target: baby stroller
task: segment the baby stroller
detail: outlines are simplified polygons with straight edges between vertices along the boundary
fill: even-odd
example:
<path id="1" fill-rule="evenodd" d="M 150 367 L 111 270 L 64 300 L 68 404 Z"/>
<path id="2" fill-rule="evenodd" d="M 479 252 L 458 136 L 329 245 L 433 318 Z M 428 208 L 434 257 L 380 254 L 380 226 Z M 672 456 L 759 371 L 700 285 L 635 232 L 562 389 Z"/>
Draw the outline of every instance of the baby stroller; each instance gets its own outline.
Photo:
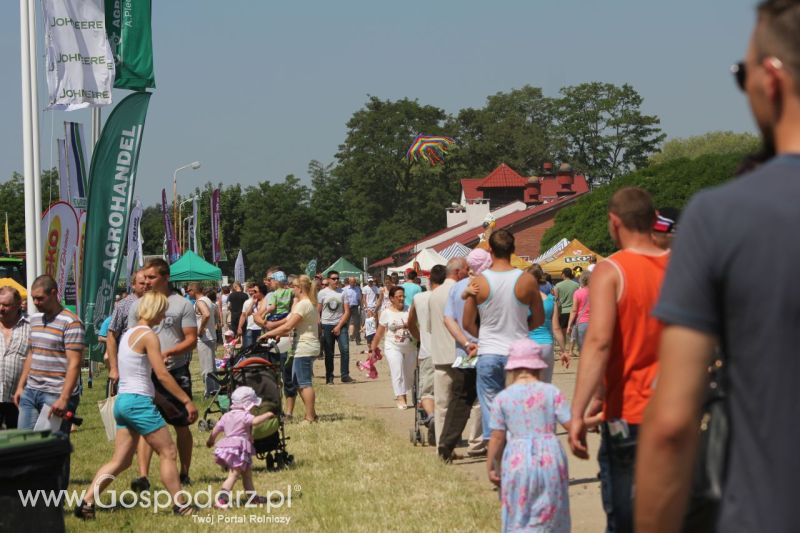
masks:
<path id="1" fill-rule="evenodd" d="M 198 425 L 201 431 L 211 431 L 216 423 L 211 415 L 222 415 L 230 409 L 230 396 L 237 387 L 246 385 L 253 388 L 258 396 L 262 399 L 262 403 L 256 413 L 273 412 L 276 416 L 265 423 L 253 428 L 254 445 L 258 458 L 265 460 L 267 470 L 274 471 L 291 465 L 295 458 L 287 452 L 284 421 L 282 415 L 282 394 L 281 372 L 279 366 L 280 355 L 277 350 L 277 343 L 272 340 L 262 344 L 257 343 L 241 350 L 230 359 L 226 367 L 209 375 L 219 386 Z"/>
<path id="2" fill-rule="evenodd" d="M 414 407 L 415 418 L 414 421 L 414 428 L 409 430 L 410 440 L 414 446 L 421 445 L 435 445 L 435 438 L 434 421 L 432 417 L 428 417 L 428 415 L 422 406 L 419 396 L 419 386 L 420 374 L 419 363 L 415 368 L 412 390 L 412 400 Z"/>

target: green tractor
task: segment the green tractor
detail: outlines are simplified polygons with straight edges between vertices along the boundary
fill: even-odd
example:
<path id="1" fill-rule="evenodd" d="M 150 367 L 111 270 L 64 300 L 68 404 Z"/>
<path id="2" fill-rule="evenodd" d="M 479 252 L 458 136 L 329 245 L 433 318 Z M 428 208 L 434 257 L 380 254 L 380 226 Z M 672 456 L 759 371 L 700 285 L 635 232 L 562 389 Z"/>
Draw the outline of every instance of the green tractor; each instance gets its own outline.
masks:
<path id="1" fill-rule="evenodd" d="M 24 287 L 27 287 L 26 278 L 25 263 L 23 259 L 10 256 L 6 254 L 0 254 L 0 278 L 11 278 Z"/>

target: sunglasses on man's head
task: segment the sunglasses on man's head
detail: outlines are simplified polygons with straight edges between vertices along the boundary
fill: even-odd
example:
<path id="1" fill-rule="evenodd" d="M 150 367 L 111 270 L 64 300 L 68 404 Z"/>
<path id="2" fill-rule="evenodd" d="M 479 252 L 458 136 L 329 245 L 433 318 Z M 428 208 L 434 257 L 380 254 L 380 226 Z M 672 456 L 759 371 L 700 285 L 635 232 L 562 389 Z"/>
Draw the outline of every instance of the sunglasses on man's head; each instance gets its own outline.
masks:
<path id="1" fill-rule="evenodd" d="M 747 75 L 746 70 L 746 66 L 743 60 L 734 64 L 730 68 L 730 70 L 733 75 L 738 87 L 741 91 L 745 91 L 746 77 Z"/>

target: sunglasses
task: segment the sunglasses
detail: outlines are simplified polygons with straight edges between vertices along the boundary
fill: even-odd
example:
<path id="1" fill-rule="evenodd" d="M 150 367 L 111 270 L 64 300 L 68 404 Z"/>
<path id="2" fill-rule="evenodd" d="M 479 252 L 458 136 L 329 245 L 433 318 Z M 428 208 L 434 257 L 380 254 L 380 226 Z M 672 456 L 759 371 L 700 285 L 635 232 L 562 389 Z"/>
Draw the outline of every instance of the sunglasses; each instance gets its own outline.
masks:
<path id="1" fill-rule="evenodd" d="M 734 64 L 729 68 L 735 80 L 738 87 L 741 91 L 745 91 L 746 77 L 747 79 L 746 66 L 743 60 Z"/>
<path id="2" fill-rule="evenodd" d="M 337 277 L 330 277 L 332 278 L 328 278 L 332 281 L 337 281 L 340 279 Z"/>

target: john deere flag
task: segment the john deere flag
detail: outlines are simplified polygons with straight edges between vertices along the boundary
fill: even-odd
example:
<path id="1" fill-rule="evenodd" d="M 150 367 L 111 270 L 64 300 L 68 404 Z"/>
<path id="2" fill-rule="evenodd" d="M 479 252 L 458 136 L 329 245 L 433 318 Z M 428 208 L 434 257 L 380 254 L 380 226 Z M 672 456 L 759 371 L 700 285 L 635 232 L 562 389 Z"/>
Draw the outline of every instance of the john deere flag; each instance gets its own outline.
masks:
<path id="1" fill-rule="evenodd" d="M 84 263 L 82 271 L 81 312 L 86 331 L 86 341 L 90 351 L 90 357 L 96 361 L 102 361 L 103 351 L 97 341 L 97 333 L 104 319 L 110 314 L 114 300 L 114 289 L 118 280 L 134 187 L 137 166 L 150 93 L 138 92 L 128 96 L 117 105 L 108 118 L 93 154 L 90 170 L 90 184 L 85 235 Z"/>
<path id="2" fill-rule="evenodd" d="M 146 88 L 154 88 L 153 58 L 151 16 L 152 9 L 151 0 L 105 0 L 105 19 L 108 38 L 113 54 L 116 70 L 114 87 L 135 90 L 142 90 Z"/>
<path id="3" fill-rule="evenodd" d="M 111 89 L 115 76 L 112 52 L 107 39 L 102 0 L 43 0 L 46 59 L 46 75 L 49 95 L 47 108 L 70 111 L 91 106 L 111 105 L 112 94 Z"/>

